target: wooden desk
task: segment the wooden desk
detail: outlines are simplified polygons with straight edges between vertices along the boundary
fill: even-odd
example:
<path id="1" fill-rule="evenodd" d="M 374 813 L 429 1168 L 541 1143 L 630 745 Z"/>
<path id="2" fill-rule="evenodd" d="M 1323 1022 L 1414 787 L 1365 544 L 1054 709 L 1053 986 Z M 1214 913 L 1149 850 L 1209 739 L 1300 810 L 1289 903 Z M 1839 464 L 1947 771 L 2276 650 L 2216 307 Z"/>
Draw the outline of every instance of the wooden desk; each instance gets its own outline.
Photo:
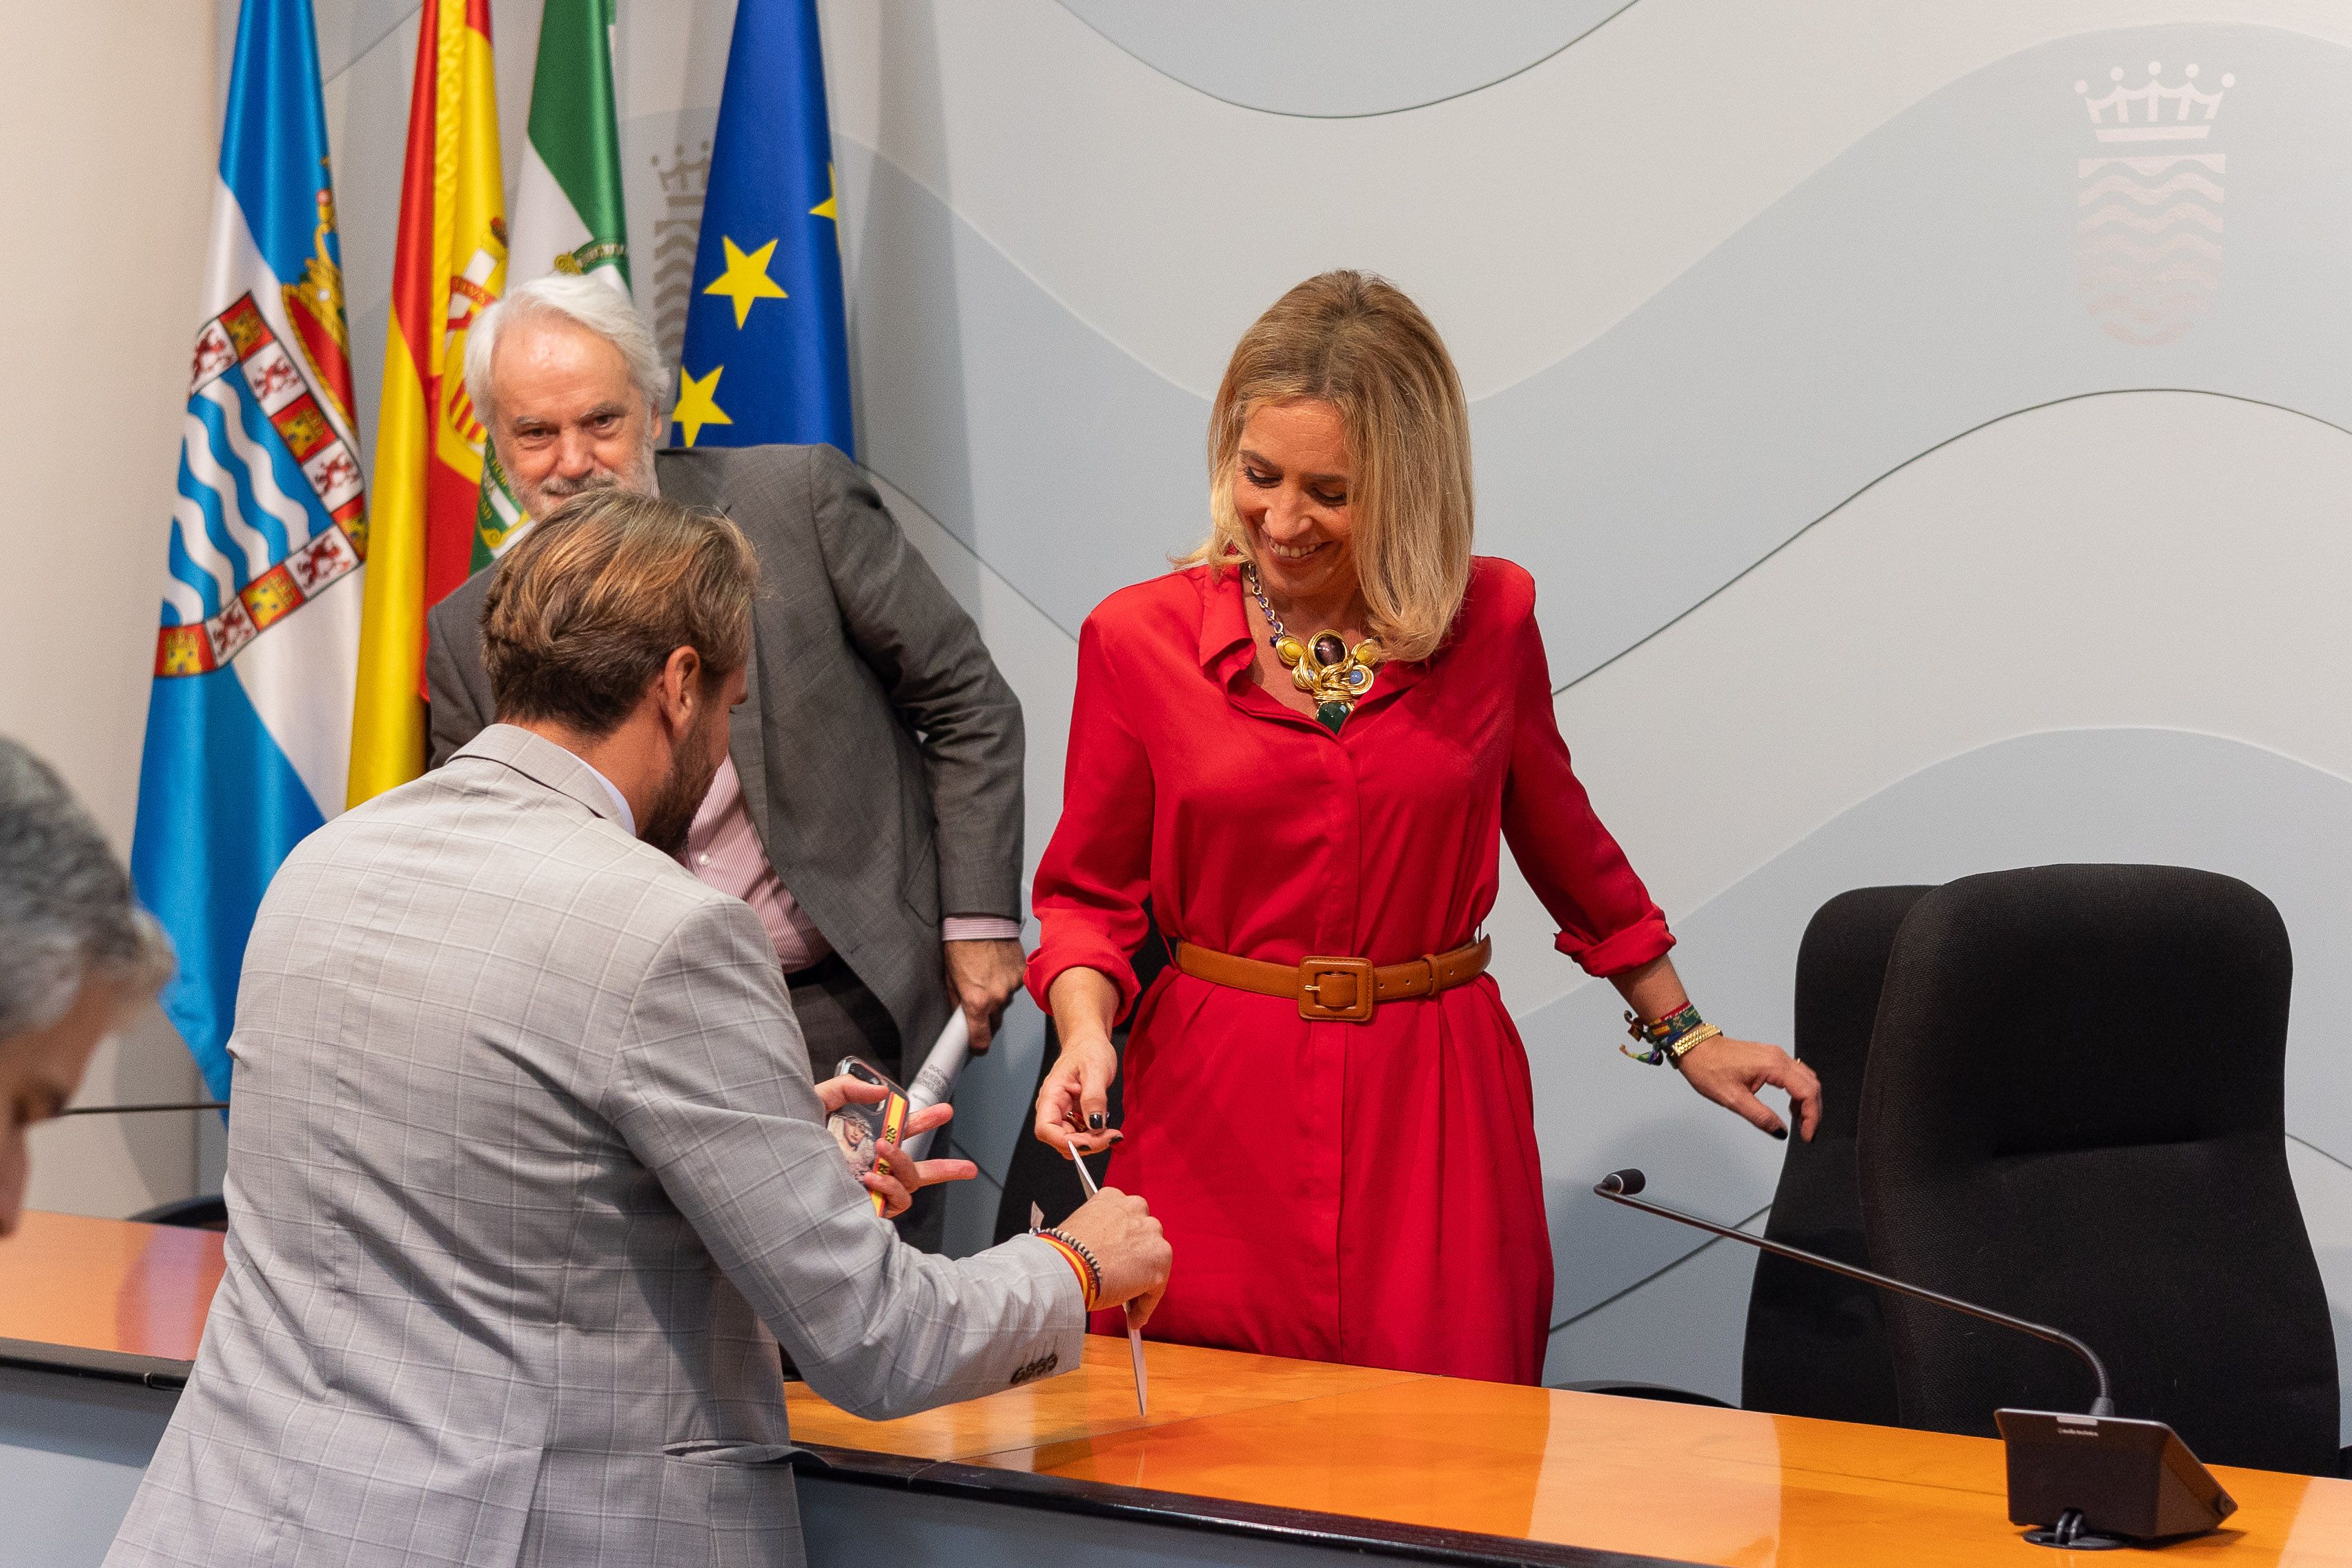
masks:
<path id="1" fill-rule="evenodd" d="M 174 1386 L 183 1383 L 198 1347 L 206 1311 L 224 1271 L 223 1237 L 219 1233 L 30 1211 L 15 1236 L 0 1242 L 0 1363 L 45 1367 Z"/>
<path id="2" fill-rule="evenodd" d="M 0 1242 L 0 1498 L 7 1501 L 0 1562 L 90 1568 L 101 1562 L 178 1402 L 224 1264 L 219 1234 L 30 1212 L 16 1235 Z"/>
<path id="3" fill-rule="evenodd" d="M 1049 1556 L 1041 1521 L 1074 1514 L 1216 1534 L 1231 1547 L 1187 1562 L 1325 1546 L 1461 1563 L 1601 1563 L 1644 1560 L 1801 1568 L 1850 1564 L 2056 1564 L 2065 1560 L 2023 1543 L 2006 1520 L 2000 1447 L 1988 1440 L 1461 1381 L 1159 1344 L 1147 1345 L 1153 1414 L 1137 1417 L 1125 1342 L 1096 1338 L 1077 1373 L 895 1423 L 863 1423 L 794 1384 L 790 1392 L 794 1435 L 834 1466 L 801 1488 L 817 1556 L 828 1506 L 840 1529 L 865 1531 L 918 1503 L 1004 1520 L 1003 1539 Z M 0 1253 L 0 1364 L 169 1389 L 184 1379 L 223 1265 L 218 1234 L 33 1213 Z M 2242 1507 L 2224 1531 L 2166 1549 L 2167 1562 L 2352 1568 L 2352 1483 L 2226 1468 L 2219 1473 Z M 874 1488 L 897 1489 L 902 1500 L 886 1505 Z"/>
<path id="4" fill-rule="evenodd" d="M 1125 1342 L 1095 1338 L 1077 1373 L 889 1424 L 863 1423 L 795 1384 L 791 1400 L 794 1435 L 850 1475 L 864 1471 L 877 1483 L 983 1492 L 991 1472 L 1033 1479 L 1006 1489 L 1053 1506 L 1077 1506 L 1090 1490 L 1104 1503 L 1246 1534 L 1261 1527 L 1467 1560 L 1575 1563 L 1645 1558 L 1721 1565 L 2053 1564 L 2066 1560 L 2023 1542 L 2007 1521 L 2001 1446 L 1991 1440 L 1293 1362 L 1163 1344 L 1147 1345 L 1153 1414 L 1137 1417 Z M 2226 1468 L 2216 1471 L 2242 1507 L 2222 1532 L 2165 1549 L 2165 1562 L 2316 1567 L 2352 1564 L 2352 1483 Z"/>

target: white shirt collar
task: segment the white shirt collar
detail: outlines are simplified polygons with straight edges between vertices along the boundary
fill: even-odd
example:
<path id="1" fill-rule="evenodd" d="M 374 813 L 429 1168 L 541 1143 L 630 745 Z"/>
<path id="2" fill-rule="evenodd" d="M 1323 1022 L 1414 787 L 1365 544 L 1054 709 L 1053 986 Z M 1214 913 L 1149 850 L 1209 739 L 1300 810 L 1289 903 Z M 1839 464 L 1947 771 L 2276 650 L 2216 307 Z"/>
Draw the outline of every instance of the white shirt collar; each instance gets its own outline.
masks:
<path id="1" fill-rule="evenodd" d="M 610 795 L 620 823 L 633 837 L 636 836 L 636 826 L 632 810 L 625 797 L 607 776 L 573 752 L 575 759 L 581 762 Z"/>

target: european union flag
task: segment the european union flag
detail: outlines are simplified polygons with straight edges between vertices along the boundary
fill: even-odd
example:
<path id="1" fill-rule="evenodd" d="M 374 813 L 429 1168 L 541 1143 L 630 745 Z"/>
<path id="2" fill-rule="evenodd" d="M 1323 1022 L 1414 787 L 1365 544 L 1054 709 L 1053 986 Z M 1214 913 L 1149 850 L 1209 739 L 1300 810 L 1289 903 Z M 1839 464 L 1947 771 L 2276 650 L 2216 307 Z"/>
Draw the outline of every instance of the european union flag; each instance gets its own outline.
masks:
<path id="1" fill-rule="evenodd" d="M 682 445 L 828 444 L 855 457 L 835 184 L 815 0 L 740 0 L 737 9 L 703 215 L 674 417 Z"/>

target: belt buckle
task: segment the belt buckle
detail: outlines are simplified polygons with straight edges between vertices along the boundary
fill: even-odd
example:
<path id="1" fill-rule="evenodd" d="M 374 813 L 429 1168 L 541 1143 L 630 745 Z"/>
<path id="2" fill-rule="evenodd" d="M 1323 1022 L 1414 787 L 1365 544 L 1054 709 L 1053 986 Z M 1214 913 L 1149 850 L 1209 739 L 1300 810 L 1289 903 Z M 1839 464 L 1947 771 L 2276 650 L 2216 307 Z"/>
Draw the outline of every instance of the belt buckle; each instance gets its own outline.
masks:
<path id="1" fill-rule="evenodd" d="M 1361 957 L 1308 957 L 1300 963 L 1299 1016 L 1309 1021 L 1366 1022 L 1372 1016 L 1377 999 L 1373 964 Z M 1352 983 L 1352 994 L 1345 1003 L 1327 1002 L 1322 994 L 1323 985 L 1337 979 Z"/>

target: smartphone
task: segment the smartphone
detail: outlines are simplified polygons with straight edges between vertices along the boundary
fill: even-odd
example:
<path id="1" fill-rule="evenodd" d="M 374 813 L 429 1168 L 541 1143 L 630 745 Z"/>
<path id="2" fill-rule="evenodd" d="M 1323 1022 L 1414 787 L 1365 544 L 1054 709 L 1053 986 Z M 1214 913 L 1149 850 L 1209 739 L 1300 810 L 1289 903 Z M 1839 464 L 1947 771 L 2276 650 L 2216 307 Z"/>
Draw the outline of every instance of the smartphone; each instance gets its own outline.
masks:
<path id="1" fill-rule="evenodd" d="M 905 1089 L 868 1061 L 854 1056 L 842 1058 L 836 1065 L 835 1076 L 851 1077 L 886 1089 L 886 1098 L 874 1103 L 849 1101 L 828 1117 L 828 1129 L 841 1149 L 854 1175 L 862 1176 L 875 1167 L 878 1142 L 900 1142 L 909 1112 L 909 1100 Z M 883 1211 L 886 1202 L 879 1193 L 869 1193 L 877 1215 Z"/>

